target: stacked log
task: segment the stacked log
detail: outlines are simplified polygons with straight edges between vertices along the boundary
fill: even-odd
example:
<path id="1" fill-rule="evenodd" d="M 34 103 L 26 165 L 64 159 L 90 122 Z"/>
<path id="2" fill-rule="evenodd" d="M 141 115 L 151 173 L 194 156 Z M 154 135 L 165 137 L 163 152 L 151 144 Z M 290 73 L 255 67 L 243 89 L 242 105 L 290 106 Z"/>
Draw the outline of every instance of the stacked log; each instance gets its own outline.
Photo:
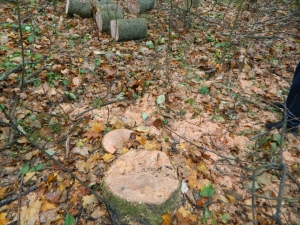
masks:
<path id="1" fill-rule="evenodd" d="M 110 23 L 111 37 L 117 41 L 133 40 L 138 39 L 144 38 L 147 34 L 147 27 L 146 20 L 143 18 L 136 18 L 134 19 L 126 19 L 112 20 Z"/>
<path id="2" fill-rule="evenodd" d="M 154 0 L 130 0 L 128 4 L 128 9 L 130 13 L 137 14 L 143 13 L 152 9 L 153 9 L 154 5 Z"/>
<path id="3" fill-rule="evenodd" d="M 98 29 L 102 32 L 109 31 L 110 29 L 110 21 L 113 20 L 123 19 L 123 11 L 117 10 L 118 9 L 114 10 L 110 10 L 110 11 L 105 10 L 97 11 L 94 18 L 95 18 Z"/>
<path id="4" fill-rule="evenodd" d="M 66 5 L 66 14 L 70 16 L 74 16 L 74 14 L 78 15 L 84 18 L 91 18 L 92 16 L 92 6 L 90 0 L 67 0 Z M 97 5 L 97 6 L 109 4 L 114 4 L 114 1 L 112 0 L 97 0 L 93 2 Z"/>

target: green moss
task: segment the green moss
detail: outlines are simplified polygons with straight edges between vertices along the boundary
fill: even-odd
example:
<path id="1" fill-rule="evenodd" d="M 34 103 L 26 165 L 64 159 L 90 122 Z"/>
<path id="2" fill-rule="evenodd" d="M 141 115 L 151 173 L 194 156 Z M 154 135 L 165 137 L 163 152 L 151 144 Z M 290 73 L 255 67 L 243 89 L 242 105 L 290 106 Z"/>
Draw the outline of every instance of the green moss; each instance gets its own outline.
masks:
<path id="1" fill-rule="evenodd" d="M 107 200 L 111 207 L 117 209 L 119 212 L 119 218 L 123 225 L 136 223 L 141 224 L 147 224 L 154 225 L 161 224 L 163 221 L 161 215 L 165 213 L 171 213 L 175 211 L 179 207 L 181 203 L 180 184 L 169 199 L 163 203 L 159 205 L 143 203 L 131 202 L 126 201 L 126 200 L 113 195 L 109 192 L 105 183 L 103 181 L 102 186 L 102 193 L 106 200 Z"/>

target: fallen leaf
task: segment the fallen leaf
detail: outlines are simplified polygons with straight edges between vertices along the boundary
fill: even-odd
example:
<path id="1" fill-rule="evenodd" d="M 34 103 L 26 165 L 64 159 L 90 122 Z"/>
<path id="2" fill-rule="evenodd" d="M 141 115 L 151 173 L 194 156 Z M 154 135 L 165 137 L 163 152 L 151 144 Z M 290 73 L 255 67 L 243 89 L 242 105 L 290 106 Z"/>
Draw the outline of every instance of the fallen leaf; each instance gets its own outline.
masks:
<path id="1" fill-rule="evenodd" d="M 102 144 L 104 148 L 104 150 L 108 152 L 113 154 L 117 149 L 118 147 L 121 148 L 124 143 L 129 139 L 132 132 L 131 130 L 125 129 L 119 129 L 111 131 L 105 135 L 102 141 Z"/>
<path id="2" fill-rule="evenodd" d="M 5 212 L 1 213 L 0 214 L 0 225 L 4 225 L 8 224 L 9 220 L 9 219 L 6 218 L 7 213 Z"/>
<path id="3" fill-rule="evenodd" d="M 82 204 L 83 208 L 86 208 L 84 209 L 88 208 L 89 205 L 93 204 L 97 204 L 98 202 L 98 200 L 95 195 L 91 194 L 93 195 L 89 195 L 85 196 L 82 198 L 83 202 Z"/>
<path id="4" fill-rule="evenodd" d="M 104 161 L 104 162 L 109 163 L 113 158 L 114 160 L 115 156 L 111 154 L 106 153 L 102 158 Z"/>
<path id="5" fill-rule="evenodd" d="M 160 224 L 163 225 L 171 225 L 171 214 L 167 213 L 163 214 L 162 213 L 162 218 L 164 221 Z"/>

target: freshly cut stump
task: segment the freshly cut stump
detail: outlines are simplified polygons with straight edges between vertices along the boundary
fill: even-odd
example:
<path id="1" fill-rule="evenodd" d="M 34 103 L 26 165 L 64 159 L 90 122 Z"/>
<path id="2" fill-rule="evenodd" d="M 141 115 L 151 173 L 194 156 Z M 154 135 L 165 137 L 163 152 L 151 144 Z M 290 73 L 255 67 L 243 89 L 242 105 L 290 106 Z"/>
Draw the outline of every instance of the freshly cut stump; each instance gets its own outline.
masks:
<path id="1" fill-rule="evenodd" d="M 112 20 L 110 23 L 111 37 L 118 41 L 133 40 L 140 39 L 145 37 L 147 33 L 147 24 L 145 19 L 143 18 L 136 18 L 134 19 L 126 19 Z"/>
<path id="2" fill-rule="evenodd" d="M 161 215 L 165 213 L 172 213 L 179 207 L 181 202 L 180 197 L 180 181 L 178 180 L 176 171 L 172 166 L 166 154 L 159 151 L 131 150 L 130 151 L 116 160 L 107 172 L 102 185 L 102 193 L 112 208 L 118 210 L 121 224 L 148 224 L 155 225 L 160 224 L 163 222 Z"/>
<path id="3" fill-rule="evenodd" d="M 102 32 L 104 32 L 109 31 L 110 27 L 110 21 L 116 19 L 123 19 L 123 12 L 121 11 L 116 10 L 114 11 L 108 11 L 103 10 L 96 12 L 95 18 L 98 29 Z"/>
<path id="4" fill-rule="evenodd" d="M 128 9 L 130 13 L 137 14 L 145 12 L 150 10 L 153 9 L 154 5 L 154 0 L 130 0 L 128 3 Z"/>

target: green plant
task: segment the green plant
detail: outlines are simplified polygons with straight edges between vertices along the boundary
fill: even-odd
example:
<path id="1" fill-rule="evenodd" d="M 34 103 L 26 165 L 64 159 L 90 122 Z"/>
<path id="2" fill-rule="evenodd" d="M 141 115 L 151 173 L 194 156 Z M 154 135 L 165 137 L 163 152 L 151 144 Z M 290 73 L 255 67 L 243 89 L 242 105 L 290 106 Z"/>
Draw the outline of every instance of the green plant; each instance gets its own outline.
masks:
<path id="1" fill-rule="evenodd" d="M 222 214 L 220 216 L 220 220 L 221 218 L 222 223 L 226 224 L 229 219 L 230 219 L 230 215 L 227 213 Z"/>
<path id="2" fill-rule="evenodd" d="M 202 86 L 199 90 L 198 92 L 201 94 L 208 94 L 209 92 L 209 87 L 207 86 Z"/>
<path id="3" fill-rule="evenodd" d="M 74 100 L 78 99 L 77 98 L 75 94 L 71 92 L 65 91 L 65 95 L 71 99 Z"/>

